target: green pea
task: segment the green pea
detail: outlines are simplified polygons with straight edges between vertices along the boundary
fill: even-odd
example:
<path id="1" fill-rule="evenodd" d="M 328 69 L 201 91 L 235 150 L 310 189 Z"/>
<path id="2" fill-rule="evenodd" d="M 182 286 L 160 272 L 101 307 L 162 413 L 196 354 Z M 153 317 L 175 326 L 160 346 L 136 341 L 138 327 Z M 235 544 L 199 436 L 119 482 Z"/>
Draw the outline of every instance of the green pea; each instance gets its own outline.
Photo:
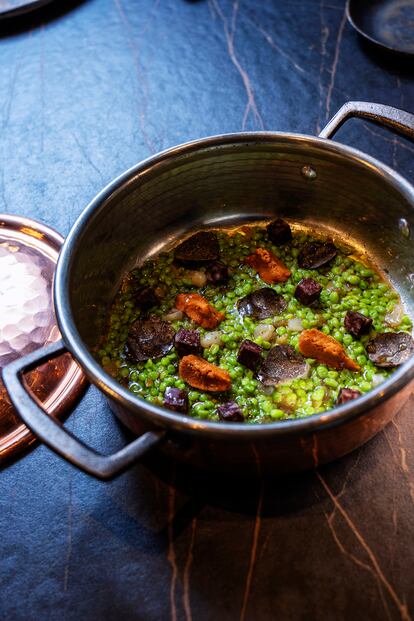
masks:
<path id="1" fill-rule="evenodd" d="M 366 268 L 362 268 L 360 271 L 361 276 L 365 278 L 368 278 L 372 276 L 373 274 L 372 270 Z"/>
<path id="2" fill-rule="evenodd" d="M 319 377 L 322 378 L 326 378 L 328 375 L 328 370 L 326 366 L 318 366 L 316 370 Z"/>
<path id="3" fill-rule="evenodd" d="M 325 391 L 323 387 L 319 387 L 321 388 L 317 388 L 313 393 L 312 398 L 313 401 L 322 401 L 325 395 Z"/>
<path id="4" fill-rule="evenodd" d="M 297 399 L 296 395 L 294 394 L 288 394 L 285 398 L 285 403 L 286 403 L 288 407 L 292 408 L 295 407 Z"/>

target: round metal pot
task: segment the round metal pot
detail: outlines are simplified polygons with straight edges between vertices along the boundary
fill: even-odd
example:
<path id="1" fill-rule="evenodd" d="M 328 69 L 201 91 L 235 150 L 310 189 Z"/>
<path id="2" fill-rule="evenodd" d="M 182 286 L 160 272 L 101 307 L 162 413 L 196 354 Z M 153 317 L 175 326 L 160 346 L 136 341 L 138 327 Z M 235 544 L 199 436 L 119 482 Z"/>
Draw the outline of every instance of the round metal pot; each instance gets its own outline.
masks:
<path id="1" fill-rule="evenodd" d="M 4 383 L 21 418 L 40 439 L 73 464 L 99 478 L 111 478 L 155 447 L 193 465 L 238 473 L 277 473 L 313 467 L 340 457 L 366 442 L 389 422 L 409 396 L 414 375 L 414 358 L 396 370 L 388 380 L 357 400 L 308 418 L 264 424 L 226 424 L 199 420 L 163 409 L 135 396 L 103 370 L 92 354 L 104 329 L 108 311 L 123 275 L 138 262 L 156 253 L 187 230 L 223 226 L 281 216 L 356 245 L 361 253 L 365 253 L 388 275 L 404 301 L 409 313 L 414 314 L 413 283 L 414 264 L 410 231 L 414 231 L 414 188 L 393 170 L 361 152 L 328 139 L 349 116 L 359 116 L 386 126 L 408 137 L 414 138 L 414 116 L 385 106 L 362 102 L 346 103 L 318 137 L 287 133 L 246 133 L 217 136 L 182 145 L 159 154 L 134 167 L 105 188 L 82 213 L 66 239 L 58 263 L 54 287 L 55 309 L 63 340 L 11 363 L 4 371 Z M 43 412 L 27 393 L 22 382 L 23 372 L 68 349 L 91 381 L 106 395 L 116 416 L 139 437 L 115 455 L 103 456 L 86 446 Z"/>

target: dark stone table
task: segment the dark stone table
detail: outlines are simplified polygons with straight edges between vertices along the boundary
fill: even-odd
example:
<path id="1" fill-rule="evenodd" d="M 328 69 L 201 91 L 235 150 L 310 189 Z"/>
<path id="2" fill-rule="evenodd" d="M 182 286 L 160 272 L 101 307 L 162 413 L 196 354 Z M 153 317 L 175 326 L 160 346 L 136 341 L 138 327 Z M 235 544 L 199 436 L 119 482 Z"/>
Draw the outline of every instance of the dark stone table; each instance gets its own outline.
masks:
<path id="1" fill-rule="evenodd" d="M 0 471 L 0 617 L 6 621 L 53 620 L 286 620 L 406 620 L 414 617 L 414 426 L 411 401 L 388 428 L 361 450 L 318 471 L 265 482 L 232 481 L 183 470 L 153 459 L 108 483 L 99 483 L 74 469 L 40 445 Z M 49 5 L 38 14 L 0 25 L 0 210 L 39 218 L 65 234 L 88 201 L 111 179 L 155 151 L 202 136 L 245 129 L 316 133 L 346 99 L 372 100 L 414 110 L 414 71 L 406 64 L 379 57 L 359 40 L 346 21 L 343 0 L 208 0 L 90 0 Z M 98 391 L 91 388 L 66 425 L 99 450 L 114 450 L 131 438 L 115 421 Z M 353 120 L 337 137 L 372 154 L 414 180 L 414 145 L 363 122 Z"/>

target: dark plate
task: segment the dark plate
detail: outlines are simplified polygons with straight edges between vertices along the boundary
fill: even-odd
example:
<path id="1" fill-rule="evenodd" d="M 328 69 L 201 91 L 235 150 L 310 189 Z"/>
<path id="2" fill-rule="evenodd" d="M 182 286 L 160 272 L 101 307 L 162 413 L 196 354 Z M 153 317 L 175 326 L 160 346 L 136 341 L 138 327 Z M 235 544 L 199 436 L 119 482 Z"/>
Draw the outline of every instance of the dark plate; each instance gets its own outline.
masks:
<path id="1" fill-rule="evenodd" d="M 414 0 L 347 0 L 347 16 L 350 23 L 358 32 L 362 36 L 383 49 L 392 52 L 405 56 L 414 56 Z"/>
<path id="2" fill-rule="evenodd" d="M 52 2 L 54 0 L 0 0 L 0 19 L 11 18 L 37 9 L 43 6 Z"/>

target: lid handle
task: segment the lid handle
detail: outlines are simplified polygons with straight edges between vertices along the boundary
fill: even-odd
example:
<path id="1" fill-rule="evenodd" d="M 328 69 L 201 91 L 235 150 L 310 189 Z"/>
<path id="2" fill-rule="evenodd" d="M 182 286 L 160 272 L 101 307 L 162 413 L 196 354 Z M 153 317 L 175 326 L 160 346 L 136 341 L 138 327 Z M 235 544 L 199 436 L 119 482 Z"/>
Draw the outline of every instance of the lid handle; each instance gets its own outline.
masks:
<path id="1" fill-rule="evenodd" d="M 339 128 L 344 124 L 347 119 L 354 117 L 362 118 L 370 121 L 378 125 L 387 127 L 396 133 L 414 141 L 414 115 L 408 112 L 390 106 L 368 102 L 346 102 L 339 110 L 323 129 L 318 136 L 321 138 L 332 138 Z"/>
<path id="2" fill-rule="evenodd" d="M 109 479 L 119 474 L 146 454 L 149 450 L 165 441 L 166 431 L 151 431 L 144 434 L 116 453 L 107 456 L 100 454 L 77 438 L 58 421 L 47 414 L 26 390 L 22 380 L 23 372 L 60 355 L 67 350 L 62 340 L 44 347 L 12 362 L 3 369 L 3 380 L 12 402 L 21 418 L 37 437 L 54 451 L 65 459 L 85 472 L 100 479 Z"/>

